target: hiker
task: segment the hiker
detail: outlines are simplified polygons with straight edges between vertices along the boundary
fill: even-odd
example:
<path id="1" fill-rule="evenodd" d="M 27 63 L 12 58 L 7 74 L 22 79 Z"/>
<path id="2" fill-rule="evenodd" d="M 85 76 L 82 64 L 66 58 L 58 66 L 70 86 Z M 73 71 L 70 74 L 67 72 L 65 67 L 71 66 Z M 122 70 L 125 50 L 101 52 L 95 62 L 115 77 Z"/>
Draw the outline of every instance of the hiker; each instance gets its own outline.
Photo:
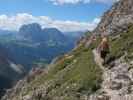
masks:
<path id="1" fill-rule="evenodd" d="M 109 46 L 108 41 L 109 43 L 107 36 L 105 35 L 101 35 L 102 39 L 101 42 L 98 47 L 98 52 L 100 55 L 100 56 L 103 60 L 103 64 L 107 63 L 105 61 L 106 57 L 109 52 Z"/>

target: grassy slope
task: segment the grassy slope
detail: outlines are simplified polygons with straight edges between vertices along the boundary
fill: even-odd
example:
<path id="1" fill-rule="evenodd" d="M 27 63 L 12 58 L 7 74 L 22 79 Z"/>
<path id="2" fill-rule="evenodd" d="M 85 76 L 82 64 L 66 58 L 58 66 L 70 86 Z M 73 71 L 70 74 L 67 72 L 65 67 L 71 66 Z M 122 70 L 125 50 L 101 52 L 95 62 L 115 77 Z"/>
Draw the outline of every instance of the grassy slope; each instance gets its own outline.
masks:
<path id="1" fill-rule="evenodd" d="M 50 100 L 52 100 L 52 97 L 58 96 L 57 97 L 63 96 L 64 100 L 74 100 L 80 97 L 77 97 L 78 94 L 82 95 L 83 94 L 88 94 L 94 92 L 100 87 L 101 77 L 101 73 L 102 73 L 100 69 L 95 63 L 93 59 L 92 49 L 90 49 L 94 47 L 92 47 L 88 49 L 85 48 L 81 45 L 76 49 L 71 52 L 67 55 L 65 55 L 58 60 L 50 70 L 48 74 L 47 75 L 43 74 L 37 77 L 37 78 L 27 85 L 26 89 L 21 92 L 24 95 L 32 93 L 32 89 L 41 85 L 48 87 L 48 94 L 50 98 L 51 96 Z M 19 93 L 18 94 L 19 96 Z"/>
<path id="2" fill-rule="evenodd" d="M 84 48 L 82 45 L 80 46 L 75 50 L 74 50 L 67 55 L 60 58 L 53 67 L 52 67 L 47 75 L 43 74 L 39 76 L 29 84 L 27 86 L 25 90 L 21 92 L 24 96 L 25 95 L 32 93 L 32 88 L 34 87 L 38 87 L 41 85 L 43 85 L 47 87 L 48 89 L 48 94 L 46 95 L 50 98 L 47 100 L 51 100 L 55 97 L 59 97 L 63 96 L 63 100 L 76 100 L 80 98 L 78 95 L 78 94 L 82 95 L 83 94 L 89 94 L 96 91 L 100 86 L 101 81 L 101 77 L 102 73 L 100 69 L 95 63 L 93 59 L 92 50 L 92 49 L 96 47 L 99 42 L 99 37 L 97 41 L 88 49 Z M 110 57 L 113 57 L 118 58 L 123 55 L 126 50 L 127 54 L 127 60 L 132 60 L 133 58 L 133 26 L 130 26 L 128 31 L 129 32 L 120 34 L 120 37 L 116 38 L 115 39 L 111 37 L 110 40 L 110 46 L 111 50 Z"/>

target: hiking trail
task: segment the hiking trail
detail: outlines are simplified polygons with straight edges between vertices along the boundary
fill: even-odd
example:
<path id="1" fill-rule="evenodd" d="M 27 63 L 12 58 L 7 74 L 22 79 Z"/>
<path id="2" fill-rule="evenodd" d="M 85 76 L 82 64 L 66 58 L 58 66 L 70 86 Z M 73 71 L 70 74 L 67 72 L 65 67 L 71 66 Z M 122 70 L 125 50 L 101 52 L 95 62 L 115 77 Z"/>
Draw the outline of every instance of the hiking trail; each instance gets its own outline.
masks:
<path id="1" fill-rule="evenodd" d="M 101 89 L 98 90 L 96 94 L 91 95 L 89 100 L 133 100 L 133 64 L 129 63 L 131 64 L 125 62 L 124 60 L 124 56 L 119 59 L 114 61 L 114 66 L 110 68 L 108 67 L 103 66 L 102 64 L 103 60 L 101 59 L 99 54 L 98 53 L 96 49 L 93 50 L 94 59 L 97 65 L 103 70 L 103 74 L 102 77 L 103 81 L 101 85 Z"/>

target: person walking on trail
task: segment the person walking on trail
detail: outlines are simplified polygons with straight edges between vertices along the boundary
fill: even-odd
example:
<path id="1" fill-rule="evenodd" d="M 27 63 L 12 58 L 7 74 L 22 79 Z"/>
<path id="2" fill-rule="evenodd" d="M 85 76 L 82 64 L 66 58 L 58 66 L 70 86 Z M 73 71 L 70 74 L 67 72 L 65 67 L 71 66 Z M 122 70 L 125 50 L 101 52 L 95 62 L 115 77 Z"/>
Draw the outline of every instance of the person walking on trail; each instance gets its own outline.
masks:
<path id="1" fill-rule="evenodd" d="M 100 44 L 99 45 L 97 49 L 98 49 L 98 54 L 99 52 L 100 56 L 103 60 L 103 64 L 105 64 L 105 60 L 107 55 L 109 52 L 109 44 L 108 37 L 104 35 L 101 35 L 102 39 Z"/>

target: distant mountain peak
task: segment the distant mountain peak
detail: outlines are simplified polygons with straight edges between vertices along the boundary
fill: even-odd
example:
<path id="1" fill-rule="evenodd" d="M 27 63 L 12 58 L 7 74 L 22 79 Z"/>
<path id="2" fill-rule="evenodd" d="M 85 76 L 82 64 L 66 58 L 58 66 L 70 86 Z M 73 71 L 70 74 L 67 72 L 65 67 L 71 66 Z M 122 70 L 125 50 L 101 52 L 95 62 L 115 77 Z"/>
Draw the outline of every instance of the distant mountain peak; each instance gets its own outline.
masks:
<path id="1" fill-rule="evenodd" d="M 34 23 L 30 24 L 22 25 L 19 30 L 19 35 L 20 35 L 25 38 L 32 40 L 36 39 L 37 38 L 41 38 L 41 34 L 42 30 L 41 25 L 40 25 L 37 23 Z"/>

